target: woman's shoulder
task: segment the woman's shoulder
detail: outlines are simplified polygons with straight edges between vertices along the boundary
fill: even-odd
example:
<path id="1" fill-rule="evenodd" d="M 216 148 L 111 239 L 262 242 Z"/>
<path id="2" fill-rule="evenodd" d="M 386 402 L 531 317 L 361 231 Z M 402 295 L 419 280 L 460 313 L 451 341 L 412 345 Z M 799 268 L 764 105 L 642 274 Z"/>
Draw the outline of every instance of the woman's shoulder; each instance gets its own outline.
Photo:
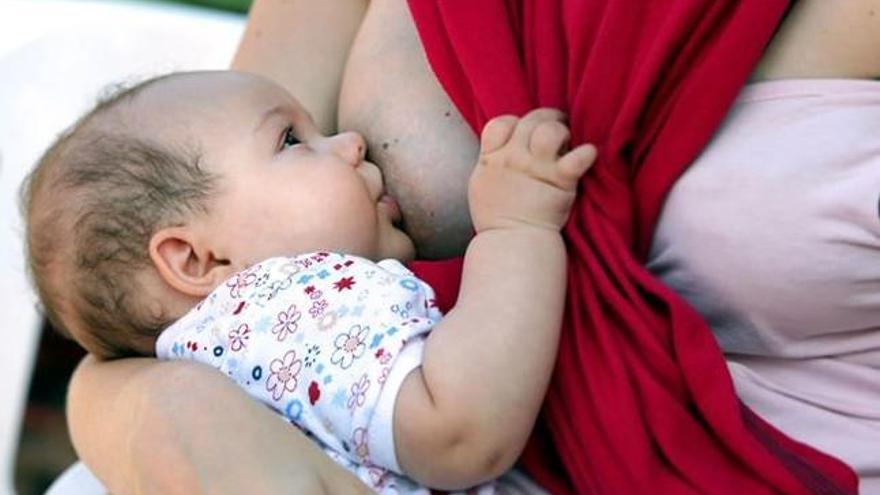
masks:
<path id="1" fill-rule="evenodd" d="M 844 2 L 821 0 L 801 0 L 794 5 L 767 49 L 765 56 L 753 75 L 753 81 L 796 78 L 852 78 L 867 79 L 880 77 L 880 4 L 880 0 L 848 0 Z"/>

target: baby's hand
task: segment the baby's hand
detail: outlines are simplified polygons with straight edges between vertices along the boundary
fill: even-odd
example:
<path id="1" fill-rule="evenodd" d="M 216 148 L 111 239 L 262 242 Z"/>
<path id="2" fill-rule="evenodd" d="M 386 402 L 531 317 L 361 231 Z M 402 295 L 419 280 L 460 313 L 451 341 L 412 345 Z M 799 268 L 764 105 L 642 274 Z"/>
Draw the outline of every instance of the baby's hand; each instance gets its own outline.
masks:
<path id="1" fill-rule="evenodd" d="M 469 191 L 470 208 L 474 226 L 478 233 L 489 229 L 531 226 L 557 231 L 565 224 L 576 193 L 578 181 L 596 159 L 596 148 L 588 143 L 565 153 L 570 135 L 567 126 L 562 123 L 563 114 L 557 110 L 544 108 L 534 110 L 521 119 L 513 116 L 496 117 L 488 122 L 482 131 L 480 159 L 470 178 Z"/>

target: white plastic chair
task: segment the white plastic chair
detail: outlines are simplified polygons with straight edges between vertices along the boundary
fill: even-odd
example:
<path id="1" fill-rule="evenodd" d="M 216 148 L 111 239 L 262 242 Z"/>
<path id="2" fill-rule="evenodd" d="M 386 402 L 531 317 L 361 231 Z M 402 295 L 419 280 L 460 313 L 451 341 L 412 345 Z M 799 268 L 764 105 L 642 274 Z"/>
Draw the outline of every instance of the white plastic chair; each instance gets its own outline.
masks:
<path id="1" fill-rule="evenodd" d="M 40 324 L 33 293 L 25 276 L 21 224 L 17 202 L 19 183 L 50 141 L 93 103 L 97 95 L 110 83 L 159 74 L 172 70 L 201 69 L 221 69 L 227 67 L 243 30 L 244 17 L 204 9 L 155 4 L 95 1 L 31 0 L 0 0 L 0 307 L 4 318 L 0 358 L 0 495 L 13 494 L 14 457 Z M 81 465 L 74 465 L 48 492 L 55 495 L 104 493 L 101 487 Z"/>

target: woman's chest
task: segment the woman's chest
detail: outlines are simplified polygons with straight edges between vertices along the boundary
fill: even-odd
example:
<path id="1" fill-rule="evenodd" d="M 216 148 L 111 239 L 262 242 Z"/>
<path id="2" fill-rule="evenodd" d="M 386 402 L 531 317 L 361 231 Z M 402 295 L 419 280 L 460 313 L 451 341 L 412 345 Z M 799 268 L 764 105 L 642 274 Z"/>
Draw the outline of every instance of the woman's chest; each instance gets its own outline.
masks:
<path id="1" fill-rule="evenodd" d="M 795 3 L 769 45 L 761 62 L 753 74 L 753 81 L 798 78 L 857 78 L 868 79 L 880 77 L 880 0 L 849 0 L 841 2 L 822 0 L 801 0 Z"/>
<path id="2" fill-rule="evenodd" d="M 839 356 L 880 367 L 880 335 L 880 219 L 877 208 L 880 191 L 880 142 L 875 131 L 880 127 L 880 83 L 854 80 L 803 80 L 762 83 L 747 89 L 709 146 L 670 192 L 657 228 L 649 267 L 693 304 L 709 321 L 727 352 L 790 357 Z M 869 348 L 875 354 L 856 356 Z"/>
<path id="3" fill-rule="evenodd" d="M 406 2 L 399 0 L 372 0 L 350 53 L 342 84 L 338 119 L 340 130 L 358 130 L 367 140 L 370 159 L 382 168 L 389 192 L 397 198 L 403 212 L 407 230 L 414 238 L 421 254 L 434 257 L 455 254 L 463 248 L 471 234 L 466 197 L 466 185 L 477 154 L 477 140 L 436 79 L 424 54 Z"/>

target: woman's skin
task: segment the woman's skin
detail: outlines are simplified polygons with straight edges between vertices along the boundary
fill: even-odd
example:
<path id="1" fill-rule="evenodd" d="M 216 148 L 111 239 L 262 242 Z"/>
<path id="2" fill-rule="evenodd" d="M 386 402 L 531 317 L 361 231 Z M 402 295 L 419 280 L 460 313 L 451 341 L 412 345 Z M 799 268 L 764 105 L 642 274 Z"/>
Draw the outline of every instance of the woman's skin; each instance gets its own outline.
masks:
<path id="1" fill-rule="evenodd" d="M 241 389 L 226 377 L 205 366 L 141 358 L 99 363 L 87 356 L 73 377 L 68 400 L 68 419 L 74 444 L 81 458 L 113 494 L 239 494 L 367 494 L 372 492 L 350 473 L 342 469 L 310 440 L 271 410 L 242 393 Z"/>
<path id="2" fill-rule="evenodd" d="M 880 0 L 849 0 L 842 2 L 819 0 L 800 0 L 791 11 L 773 40 L 753 76 L 753 81 L 801 78 L 829 78 L 874 79 L 880 76 Z"/>
<path id="3" fill-rule="evenodd" d="M 381 163 L 389 193 L 397 199 L 404 214 L 404 227 L 414 241 L 421 258 L 445 258 L 462 254 L 473 233 L 466 196 L 467 182 L 479 151 L 476 137 L 434 77 L 423 52 L 406 3 L 400 0 L 373 0 L 350 52 L 339 98 L 338 119 L 340 130 L 356 130 L 364 135 L 371 157 Z"/>
<path id="4" fill-rule="evenodd" d="M 366 136 L 373 161 L 384 169 L 387 185 L 402 206 L 407 226 L 424 256 L 441 257 L 461 252 L 471 232 L 464 186 L 477 153 L 477 141 L 429 70 L 404 0 L 255 0 L 246 33 L 232 67 L 273 77 L 300 99 L 324 131 L 357 129 Z M 115 494 L 140 493 L 186 494 L 369 493 L 352 475 L 338 467 L 297 430 L 251 399 L 224 377 L 197 364 L 139 359 L 99 362 L 90 357 L 82 362 L 71 382 L 68 400 L 68 417 L 76 451 Z M 880 76 L 880 0 L 801 0 L 788 16 L 754 74 L 753 80 L 820 77 L 875 78 Z"/>

